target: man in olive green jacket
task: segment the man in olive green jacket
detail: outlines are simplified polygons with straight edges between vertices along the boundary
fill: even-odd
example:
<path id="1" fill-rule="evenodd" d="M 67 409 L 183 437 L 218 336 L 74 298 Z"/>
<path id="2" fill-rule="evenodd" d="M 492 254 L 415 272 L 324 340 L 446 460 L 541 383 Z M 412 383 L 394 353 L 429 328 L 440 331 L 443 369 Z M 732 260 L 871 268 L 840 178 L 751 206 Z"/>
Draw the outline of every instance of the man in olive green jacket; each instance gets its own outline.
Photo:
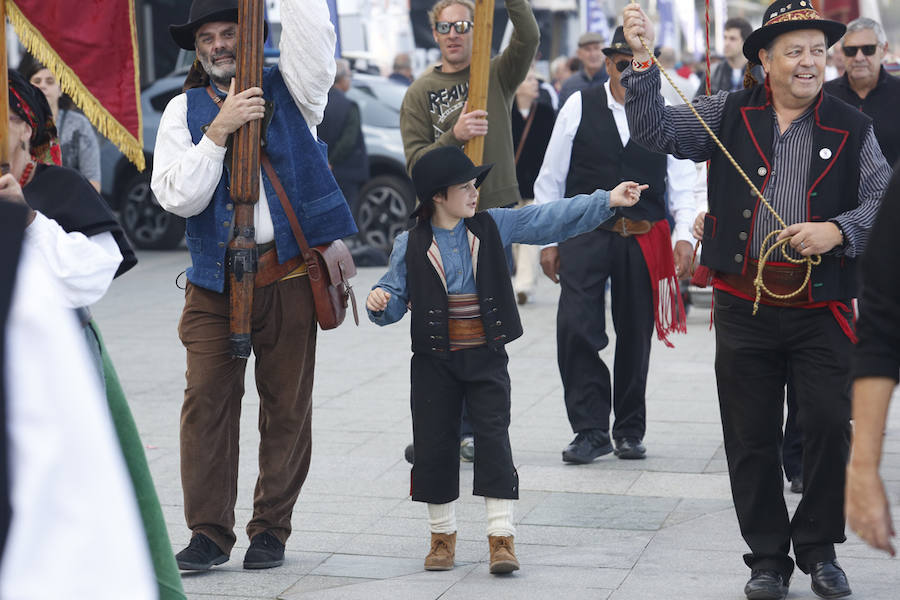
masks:
<path id="1" fill-rule="evenodd" d="M 479 135 L 485 135 L 483 163 L 494 163 L 491 174 L 481 187 L 478 210 L 513 205 L 520 201 L 516 177 L 511 129 L 511 107 L 516 88 L 525 79 L 534 58 L 540 38 L 538 26 L 527 0 L 506 0 L 506 7 L 514 29 L 508 47 L 491 61 L 487 110 L 468 110 L 467 103 L 472 52 L 474 5 L 470 0 L 439 0 L 429 13 L 433 36 L 441 51 L 441 62 L 430 68 L 409 87 L 401 107 L 400 124 L 407 164 L 409 172 L 420 157 L 436 147 L 450 145 L 462 146 L 470 139 Z"/>

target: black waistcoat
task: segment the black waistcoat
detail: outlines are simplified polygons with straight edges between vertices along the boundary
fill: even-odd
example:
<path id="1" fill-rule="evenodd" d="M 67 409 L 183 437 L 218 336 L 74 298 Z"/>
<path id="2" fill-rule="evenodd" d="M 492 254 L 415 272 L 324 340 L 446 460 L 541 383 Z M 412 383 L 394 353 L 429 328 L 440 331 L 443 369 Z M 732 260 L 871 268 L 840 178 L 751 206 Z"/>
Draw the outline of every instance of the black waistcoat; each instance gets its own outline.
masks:
<path id="1" fill-rule="evenodd" d="M 430 222 L 421 220 L 410 232 L 406 254 L 407 282 L 411 307 L 411 335 L 413 352 L 433 355 L 442 358 L 449 358 L 448 312 L 448 296 L 439 276 L 426 254 L 434 240 Z M 480 310 L 488 345 L 492 349 L 497 349 L 519 337 L 523 332 L 499 231 L 492 217 L 486 213 L 478 213 L 473 217 L 464 220 L 466 228 L 480 240 L 480 247 L 477 260 L 476 281 Z"/>
<path id="2" fill-rule="evenodd" d="M 612 112 L 609 108 L 605 85 L 582 91 L 582 112 L 580 124 L 573 140 L 569 170 L 566 182 L 566 196 L 570 197 L 578 194 L 589 194 L 598 189 L 610 190 L 623 181 L 632 181 L 649 184 L 649 188 L 642 192 L 640 202 L 632 207 L 620 207 L 616 209 L 617 215 L 636 220 L 658 221 L 666 217 L 665 201 L 667 162 L 666 155 L 649 151 L 630 139 L 624 149 Z"/>
<path id="3" fill-rule="evenodd" d="M 862 113 L 826 94 L 821 94 L 814 107 L 813 144 L 806 198 L 807 222 L 823 222 L 858 206 L 859 162 L 861 145 L 870 120 Z M 767 210 L 720 151 L 711 158 L 708 194 L 709 210 L 704 227 L 702 262 L 714 270 L 737 273 L 745 273 L 757 210 Z M 775 115 L 767 98 L 765 86 L 728 94 L 718 136 L 763 195 L 772 168 L 773 122 Z M 821 265 L 813 267 L 811 278 L 811 301 L 821 301 L 856 297 L 856 259 L 823 254 Z"/>
<path id="4" fill-rule="evenodd" d="M 317 127 L 318 137 L 327 144 L 332 145 L 341 137 L 351 106 L 357 103 L 348 98 L 344 92 L 332 86 L 328 94 L 328 100 L 322 121 Z M 360 182 L 368 180 L 369 170 L 367 153 L 361 127 L 352 152 L 346 159 L 332 165 L 332 171 L 335 177 L 339 182 L 343 180 Z"/>

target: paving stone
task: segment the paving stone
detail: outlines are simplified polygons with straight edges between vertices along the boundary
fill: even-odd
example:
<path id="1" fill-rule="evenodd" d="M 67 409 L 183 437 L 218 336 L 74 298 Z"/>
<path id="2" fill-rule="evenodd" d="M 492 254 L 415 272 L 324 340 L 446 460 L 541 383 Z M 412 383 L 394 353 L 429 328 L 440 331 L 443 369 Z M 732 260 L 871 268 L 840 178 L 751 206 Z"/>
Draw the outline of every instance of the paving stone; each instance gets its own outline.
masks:
<path id="1" fill-rule="evenodd" d="M 544 502 L 533 509 L 522 520 L 523 524 L 571 527 L 584 527 L 647 530 L 651 531 L 660 528 L 665 519 L 677 505 L 677 500 L 670 498 L 636 497 L 624 498 L 620 496 L 604 494 L 577 494 L 559 493 L 550 495 Z"/>
<path id="2" fill-rule="evenodd" d="M 253 380 L 254 359 L 248 360 L 242 409 L 235 546 L 230 562 L 209 572 L 182 576 L 189 600 L 359 599 L 440 600 L 585 598 L 621 600 L 745 600 L 742 591 L 749 574 L 740 557 L 746 550 L 731 503 L 713 368 L 714 332 L 709 329 L 709 310 L 690 311 L 687 335 L 672 336 L 677 348 L 669 349 L 654 339 L 647 390 L 647 460 L 623 462 L 609 455 L 582 467 L 562 464 L 560 452 L 574 436 L 566 415 L 556 358 L 555 328 L 558 287 L 541 277 L 533 302 L 519 308 L 526 334 L 508 346 L 512 392 L 510 437 L 522 493 L 515 507 L 516 546 L 523 569 L 510 576 L 489 575 L 484 499 L 472 495 L 473 464 L 460 464 L 457 566 L 448 572 L 425 572 L 422 565 L 429 539 L 425 506 L 408 499 L 410 470 L 402 455 L 411 438 L 408 321 L 382 329 L 367 321 L 319 333 L 313 404 L 313 452 L 310 472 L 295 509 L 284 567 L 254 573 L 241 569 L 257 471 L 259 397 Z M 139 252 L 139 266 L 116 282 L 94 310 L 130 402 L 162 504 L 174 552 L 191 538 L 183 515 L 178 430 L 185 383 L 185 353 L 176 332 L 185 294 L 171 283 L 190 261 L 184 249 L 172 252 Z M 857 598 L 889 599 L 900 586 L 900 573 L 886 555 L 870 549 L 848 531 L 848 541 L 836 549 Z M 882 469 L 895 518 L 900 516 L 900 411 L 893 411 L 888 420 Z M 354 282 L 359 301 L 384 272 L 383 268 L 361 268 Z M 808 576 L 796 572 L 789 599 L 813 599 Z M 612 365 L 615 334 L 610 331 L 610 345 L 599 354 Z M 801 498 L 785 491 L 786 506 L 792 512 Z"/>

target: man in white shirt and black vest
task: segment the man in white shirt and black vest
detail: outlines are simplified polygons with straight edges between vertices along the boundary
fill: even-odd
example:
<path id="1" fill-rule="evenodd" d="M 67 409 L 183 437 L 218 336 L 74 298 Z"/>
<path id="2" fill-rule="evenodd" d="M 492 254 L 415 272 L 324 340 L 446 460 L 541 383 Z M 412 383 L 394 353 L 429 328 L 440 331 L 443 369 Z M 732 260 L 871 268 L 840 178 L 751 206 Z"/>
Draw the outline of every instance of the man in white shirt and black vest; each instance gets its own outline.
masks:
<path id="1" fill-rule="evenodd" d="M 644 149 L 631 139 L 623 105 L 625 92 L 620 83 L 621 72 L 631 63 L 632 53 L 619 26 L 609 47 L 603 48 L 610 77 L 605 84 L 573 93 L 560 111 L 534 188 L 536 203 L 541 204 L 633 180 L 650 184 L 639 205 L 618 210 L 616 219 L 599 228 L 541 251 L 541 266 L 547 276 L 561 285 L 557 319 L 558 360 L 569 421 L 577 437 L 563 451 L 563 461 L 584 464 L 613 451 L 622 459 L 643 459 L 646 452 L 643 442 L 646 426 L 645 392 L 654 324 L 661 340 L 672 331 L 684 331 L 684 313 L 675 279 L 688 273 L 692 251 L 690 227 L 695 215 L 692 187 L 696 177 L 694 164 Z M 616 339 L 614 375 L 597 353 L 609 344 L 605 323 L 607 282 L 611 282 L 612 313 Z M 666 216 L 667 192 L 675 219 L 675 257 Z M 609 421 L 611 407 L 615 413 L 611 442 Z"/>
<path id="2" fill-rule="evenodd" d="M 659 92 L 659 73 L 641 41 L 652 47 L 653 26 L 637 4 L 625 8 L 625 35 L 634 52 L 633 66 L 625 72 L 626 111 L 634 136 L 645 146 L 697 161 L 709 160 L 709 211 L 702 224 L 702 264 L 711 271 L 716 332 L 715 372 L 733 497 L 741 532 L 751 551 L 743 557 L 752 574 L 744 590 L 750 600 L 784 598 L 795 564 L 789 553 L 792 545 L 797 566 L 811 577 L 812 590 L 823 599 L 850 595 L 847 577 L 835 559 L 835 545 L 844 542 L 844 485 L 850 433 L 849 358 L 854 338 L 851 301 L 857 295 L 857 258 L 863 251 L 890 175 L 868 116 L 822 92 L 827 50 L 845 33 L 843 24 L 821 19 L 808 0 L 777 0 L 764 11 L 762 26 L 745 39 L 743 51 L 749 62 L 762 64 L 767 76 L 764 84 L 740 91 L 700 97 L 692 104 L 768 202 L 764 204 L 686 106 L 663 107 Z M 804 439 L 803 496 L 791 520 L 785 505 L 780 453 L 785 384 L 789 379 L 796 396 Z"/>

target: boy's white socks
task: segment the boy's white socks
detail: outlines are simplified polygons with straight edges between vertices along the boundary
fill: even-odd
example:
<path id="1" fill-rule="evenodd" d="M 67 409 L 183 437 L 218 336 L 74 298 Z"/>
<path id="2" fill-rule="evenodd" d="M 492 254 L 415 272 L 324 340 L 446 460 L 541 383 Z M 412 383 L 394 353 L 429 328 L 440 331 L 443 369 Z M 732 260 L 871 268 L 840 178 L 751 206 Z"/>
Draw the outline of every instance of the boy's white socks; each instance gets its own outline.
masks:
<path id="1" fill-rule="evenodd" d="M 516 532 L 513 522 L 513 514 L 514 500 L 493 498 L 485 497 L 488 526 L 487 524 L 487 532 L 488 536 L 514 536 Z"/>
<path id="2" fill-rule="evenodd" d="M 455 501 L 443 504 L 427 504 L 430 528 L 431 533 L 451 534 L 457 531 L 455 511 Z"/>

